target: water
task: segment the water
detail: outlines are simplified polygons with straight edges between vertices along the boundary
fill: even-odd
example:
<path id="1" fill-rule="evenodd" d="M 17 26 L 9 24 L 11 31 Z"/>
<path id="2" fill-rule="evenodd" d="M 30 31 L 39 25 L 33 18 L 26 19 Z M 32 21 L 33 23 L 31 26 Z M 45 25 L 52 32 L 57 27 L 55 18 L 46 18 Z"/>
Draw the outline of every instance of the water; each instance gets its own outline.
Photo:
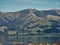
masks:
<path id="1" fill-rule="evenodd" d="M 19 35 L 9 35 L 11 36 L 7 35 L 3 35 L 5 36 L 0 35 L 0 43 L 2 43 L 4 45 L 27 45 L 31 43 L 35 45 L 36 43 L 36 45 L 42 43 L 49 43 L 51 45 L 54 43 L 55 43 L 59 44 L 60 42 L 60 32 L 59 34 L 55 33 L 49 33 L 51 34 L 47 33 L 49 34 L 42 33 L 44 34 L 34 35 L 21 35 L 23 36 Z"/>
<path id="2" fill-rule="evenodd" d="M 41 43 L 47 43 L 51 44 L 56 43 L 60 43 L 60 37 L 59 36 L 55 37 L 51 37 L 45 36 L 47 37 L 43 36 L 1 36 L 0 39 L 1 39 L 1 43 L 3 43 L 3 45 L 16 45 L 14 44 L 18 45 L 28 45 L 30 43 L 38 44 Z M 21 44 L 21 43 L 22 43 L 23 44 Z"/>

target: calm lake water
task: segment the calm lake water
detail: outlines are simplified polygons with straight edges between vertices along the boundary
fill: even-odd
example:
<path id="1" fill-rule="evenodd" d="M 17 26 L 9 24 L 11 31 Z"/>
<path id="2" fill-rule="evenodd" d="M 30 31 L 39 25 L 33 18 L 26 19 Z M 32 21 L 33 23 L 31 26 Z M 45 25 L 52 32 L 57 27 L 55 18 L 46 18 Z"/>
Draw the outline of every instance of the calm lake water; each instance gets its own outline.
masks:
<path id="1" fill-rule="evenodd" d="M 1 36 L 0 38 L 0 42 L 4 44 L 2 45 L 13 45 L 14 41 L 15 43 L 18 42 L 20 43 L 21 42 L 25 44 L 19 44 L 20 45 L 28 45 L 29 43 L 33 43 L 37 44 L 42 43 L 51 43 L 49 44 L 56 43 L 60 43 L 60 36 L 56 37 L 49 37 L 45 36 L 47 37 L 41 36 Z M 18 45 L 18 44 L 17 44 L 17 45 Z"/>

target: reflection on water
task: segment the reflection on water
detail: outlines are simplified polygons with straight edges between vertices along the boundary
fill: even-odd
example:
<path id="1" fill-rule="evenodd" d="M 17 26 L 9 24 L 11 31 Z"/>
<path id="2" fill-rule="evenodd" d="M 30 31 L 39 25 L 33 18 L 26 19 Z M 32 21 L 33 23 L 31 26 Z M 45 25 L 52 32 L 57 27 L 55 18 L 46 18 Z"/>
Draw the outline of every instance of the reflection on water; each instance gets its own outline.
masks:
<path id="1" fill-rule="evenodd" d="M 47 43 L 28 43 L 27 45 L 56 45 L 60 45 L 60 43 L 55 43 L 51 44 Z M 23 44 L 25 43 L 18 42 L 14 42 L 11 44 L 11 43 L 8 45 L 25 45 L 27 44 Z M 0 45 L 3 45 L 1 42 Z M 4 45 L 5 45 L 5 44 L 4 43 Z M 6 45 L 7 45 L 7 44 L 6 43 Z"/>
<path id="2" fill-rule="evenodd" d="M 0 39 L 0 45 L 3 45 L 1 44 L 6 45 L 52 45 L 52 44 L 55 45 L 60 45 L 59 42 L 60 44 L 60 37 L 47 37 L 35 36 L 2 36 L 0 37 L 1 41 Z M 53 43 L 54 43 L 55 44 L 53 44 Z"/>

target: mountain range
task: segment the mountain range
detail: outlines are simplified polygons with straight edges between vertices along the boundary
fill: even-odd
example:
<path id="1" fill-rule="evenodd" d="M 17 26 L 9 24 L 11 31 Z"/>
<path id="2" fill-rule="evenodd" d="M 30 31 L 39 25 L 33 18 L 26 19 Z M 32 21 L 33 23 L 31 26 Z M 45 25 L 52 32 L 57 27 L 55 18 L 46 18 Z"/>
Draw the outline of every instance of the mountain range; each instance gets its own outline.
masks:
<path id="1" fill-rule="evenodd" d="M 46 33 L 51 33 L 52 32 L 59 33 L 60 31 L 60 10 L 55 9 L 47 10 L 43 10 L 29 9 L 24 9 L 24 10 L 13 12 L 0 12 L 0 31 L 3 31 L 8 30 L 6 31 L 13 30 L 17 31 L 15 30 L 20 31 L 24 31 L 22 32 L 27 31 L 35 31 L 33 32 L 39 31 L 37 32 L 42 31 Z"/>

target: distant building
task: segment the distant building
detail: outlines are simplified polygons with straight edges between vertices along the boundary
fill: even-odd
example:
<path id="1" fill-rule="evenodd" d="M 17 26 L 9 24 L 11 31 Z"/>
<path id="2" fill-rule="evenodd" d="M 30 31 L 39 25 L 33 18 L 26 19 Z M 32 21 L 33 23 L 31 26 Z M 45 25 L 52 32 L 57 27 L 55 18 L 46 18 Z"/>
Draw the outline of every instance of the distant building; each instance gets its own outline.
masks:
<path id="1" fill-rule="evenodd" d="M 5 32 L 3 31 L 7 30 L 7 27 L 5 26 L 1 26 L 0 29 L 0 31 Z"/>

